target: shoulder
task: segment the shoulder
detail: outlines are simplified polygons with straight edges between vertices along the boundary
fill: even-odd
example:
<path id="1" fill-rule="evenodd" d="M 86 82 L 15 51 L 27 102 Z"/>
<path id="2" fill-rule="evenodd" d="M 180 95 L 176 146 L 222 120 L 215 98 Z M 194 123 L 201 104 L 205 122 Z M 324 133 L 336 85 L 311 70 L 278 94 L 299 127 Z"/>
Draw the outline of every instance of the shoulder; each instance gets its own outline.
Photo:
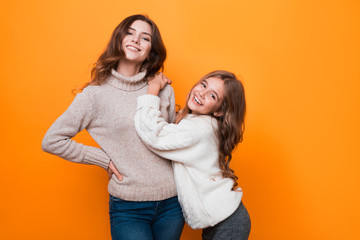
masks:
<path id="1" fill-rule="evenodd" d="M 168 84 L 160 91 L 159 96 L 161 98 L 170 97 L 174 97 L 175 94 L 174 91 L 173 87 L 170 85 Z"/>
<path id="2" fill-rule="evenodd" d="M 197 131 L 201 131 L 203 133 L 201 134 L 211 135 L 215 134 L 217 130 L 218 126 L 216 119 L 210 116 L 206 115 L 197 115 L 189 114 L 187 117 L 182 120 L 181 120 L 179 124 L 185 124 L 192 127 L 197 129 Z"/>
<path id="3" fill-rule="evenodd" d="M 101 87 L 102 86 L 96 85 L 90 85 L 86 87 L 82 90 L 81 94 L 82 93 L 86 95 L 94 95 L 100 91 Z"/>
<path id="4" fill-rule="evenodd" d="M 217 120 L 215 118 L 208 115 L 195 115 L 189 114 L 189 119 L 192 119 L 192 121 L 196 122 L 196 123 L 201 125 L 205 128 L 216 128 L 218 127 Z"/>
<path id="5" fill-rule="evenodd" d="M 89 97 L 93 96 L 96 92 L 96 89 L 98 89 L 98 86 L 94 86 L 90 85 L 86 87 L 82 90 L 82 91 L 76 94 L 76 97 Z"/>
<path id="6" fill-rule="evenodd" d="M 86 87 L 79 93 L 75 95 L 78 96 L 82 96 L 89 99 L 93 99 L 99 97 L 101 97 L 109 93 L 103 88 L 106 86 L 102 85 L 90 85 Z"/>
<path id="7" fill-rule="evenodd" d="M 80 104 L 89 105 L 86 107 L 89 107 L 97 103 L 100 98 L 104 98 L 104 95 L 101 90 L 103 88 L 100 86 L 91 85 L 86 87 L 83 90 L 75 95 L 74 101 Z"/>

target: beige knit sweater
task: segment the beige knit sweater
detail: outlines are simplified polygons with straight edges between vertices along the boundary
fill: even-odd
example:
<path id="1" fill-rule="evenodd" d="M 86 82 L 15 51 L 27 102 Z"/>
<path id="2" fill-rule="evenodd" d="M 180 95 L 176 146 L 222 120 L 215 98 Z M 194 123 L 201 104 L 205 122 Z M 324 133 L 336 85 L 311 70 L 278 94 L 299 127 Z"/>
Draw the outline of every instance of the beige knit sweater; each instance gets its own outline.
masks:
<path id="1" fill-rule="evenodd" d="M 166 199 L 177 195 L 173 172 L 170 162 L 158 156 L 146 148 L 136 133 L 133 121 L 136 110 L 136 101 L 137 97 L 146 93 L 148 85 L 144 78 L 145 71 L 131 77 L 126 77 L 113 70 L 111 75 L 102 86 L 88 86 L 81 93 L 77 94 L 74 100 L 67 110 L 55 121 L 45 135 L 42 144 L 43 150 L 72 162 L 97 165 L 106 170 L 111 159 L 124 178 L 121 182 L 113 175 L 108 184 L 108 191 L 113 196 L 132 201 L 153 201 Z M 173 122 L 175 118 L 175 105 L 174 92 L 171 86 L 167 85 L 160 93 L 160 109 L 164 118 L 169 122 Z M 83 145 L 70 139 L 85 128 L 101 148 Z"/>

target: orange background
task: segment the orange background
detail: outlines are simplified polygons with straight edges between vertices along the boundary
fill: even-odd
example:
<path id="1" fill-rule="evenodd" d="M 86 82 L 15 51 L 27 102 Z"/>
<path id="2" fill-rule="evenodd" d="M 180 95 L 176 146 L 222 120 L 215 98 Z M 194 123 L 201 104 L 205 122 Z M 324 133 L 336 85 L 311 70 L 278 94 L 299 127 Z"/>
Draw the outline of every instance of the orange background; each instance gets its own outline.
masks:
<path id="1" fill-rule="evenodd" d="M 53 122 L 68 106 L 73 98 L 71 90 L 89 80 L 91 66 L 104 48 L 115 26 L 126 16 L 137 13 L 146 13 L 159 25 L 168 53 L 165 74 L 172 79 L 178 104 L 183 104 L 187 91 L 201 76 L 215 69 L 227 69 L 242 77 L 245 86 L 248 109 L 244 142 L 237 149 L 232 165 L 239 177 L 239 182 L 244 191 L 244 201 L 252 220 L 251 240 L 274 239 L 360 239 L 360 176 L 360 111 L 360 25 L 360 1 L 348 0 L 277 0 L 269 1 L 227 0 L 205 1 L 183 0 L 81 1 L 14 0 L 2 2 L 0 10 L 1 42 L 0 100 L 1 106 L 1 168 L 0 239 L 87 239 L 110 239 L 108 213 L 107 175 L 100 167 L 74 164 L 41 151 L 41 139 Z M 181 240 L 200 238 L 200 232 L 186 227 Z M 85 144 L 95 144 L 85 131 L 75 138 Z"/>

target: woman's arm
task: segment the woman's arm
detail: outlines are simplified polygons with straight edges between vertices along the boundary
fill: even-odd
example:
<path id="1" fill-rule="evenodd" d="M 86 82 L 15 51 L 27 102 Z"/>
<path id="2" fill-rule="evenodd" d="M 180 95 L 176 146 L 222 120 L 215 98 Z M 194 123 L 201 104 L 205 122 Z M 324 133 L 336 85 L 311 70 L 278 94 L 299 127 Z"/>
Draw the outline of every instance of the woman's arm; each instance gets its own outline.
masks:
<path id="1" fill-rule="evenodd" d="M 205 140 L 209 138 L 213 135 L 213 129 L 211 125 L 211 121 L 202 120 L 200 117 L 195 117 L 188 119 L 184 119 L 178 124 L 167 123 L 164 118 L 161 117 L 161 112 L 159 111 L 160 99 L 156 96 L 165 85 L 172 82 L 160 74 L 150 81 L 149 82 L 148 94 L 138 97 L 137 102 L 137 111 L 134 120 L 134 125 L 139 136 L 149 149 L 161 156 L 167 159 L 184 163 L 186 163 L 194 157 L 194 149 L 199 148 L 200 144 L 206 142 Z"/>
<path id="2" fill-rule="evenodd" d="M 185 163 L 189 160 L 191 155 L 193 154 L 193 150 L 198 147 L 201 140 L 207 137 L 211 134 L 211 128 L 207 122 L 203 121 L 198 118 L 184 119 L 178 124 L 169 124 L 161 117 L 161 113 L 159 110 L 159 103 L 160 101 L 158 97 L 153 95 L 148 94 L 138 97 L 137 102 L 137 111 L 134 120 L 135 127 L 138 134 L 142 141 L 147 145 L 150 150 L 163 157 L 175 161 Z"/>
<path id="3" fill-rule="evenodd" d="M 90 124 L 93 117 L 94 111 L 92 104 L 92 98 L 87 89 L 84 89 L 82 93 L 77 94 L 74 100 L 67 110 L 54 122 L 45 135 L 42 142 L 42 149 L 46 152 L 53 154 L 70 161 L 78 163 L 97 165 L 107 169 L 111 158 L 100 148 L 84 145 L 70 139 L 85 128 Z"/>

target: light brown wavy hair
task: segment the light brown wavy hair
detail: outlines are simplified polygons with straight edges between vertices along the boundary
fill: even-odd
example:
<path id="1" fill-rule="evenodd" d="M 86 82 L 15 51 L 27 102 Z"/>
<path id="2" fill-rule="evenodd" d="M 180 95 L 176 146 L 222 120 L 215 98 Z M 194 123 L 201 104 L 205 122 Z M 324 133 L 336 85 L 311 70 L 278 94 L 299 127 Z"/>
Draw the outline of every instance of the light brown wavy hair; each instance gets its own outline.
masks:
<path id="1" fill-rule="evenodd" d="M 166 58 L 166 49 L 161 37 L 160 32 L 157 26 L 147 15 L 133 15 L 126 18 L 115 28 L 113 32 L 109 42 L 106 47 L 103 53 L 101 54 L 96 63 L 95 62 L 91 71 L 91 81 L 87 83 L 79 89 L 74 90 L 80 90 L 84 89 L 87 85 L 101 85 L 106 81 L 107 77 L 111 75 L 111 70 L 116 69 L 118 65 L 120 60 L 125 57 L 125 55 L 122 49 L 122 42 L 128 31 L 128 30 L 134 21 L 139 20 L 146 22 L 150 25 L 152 30 L 151 36 L 151 49 L 148 57 L 143 63 L 140 71 L 147 70 L 145 77 L 146 78 L 154 76 L 159 70 L 163 70 L 164 66 L 164 62 Z"/>
<path id="2" fill-rule="evenodd" d="M 227 177 L 233 179 L 234 183 L 232 189 L 234 190 L 238 184 L 237 182 L 238 178 L 230 167 L 230 162 L 232 158 L 232 153 L 238 143 L 242 142 L 245 126 L 244 122 L 246 110 L 245 94 L 243 85 L 240 80 L 238 80 L 234 74 L 227 71 L 219 70 L 210 73 L 202 77 L 194 86 L 194 87 L 201 82 L 211 77 L 215 77 L 224 81 L 224 97 L 220 109 L 216 110 L 224 114 L 220 117 L 212 116 L 217 119 L 218 125 L 218 129 L 217 133 L 219 141 L 219 165 L 221 169 L 223 177 Z M 178 123 L 191 112 L 187 104 L 190 96 L 190 91 L 187 97 L 185 107 L 177 115 L 176 123 Z"/>

